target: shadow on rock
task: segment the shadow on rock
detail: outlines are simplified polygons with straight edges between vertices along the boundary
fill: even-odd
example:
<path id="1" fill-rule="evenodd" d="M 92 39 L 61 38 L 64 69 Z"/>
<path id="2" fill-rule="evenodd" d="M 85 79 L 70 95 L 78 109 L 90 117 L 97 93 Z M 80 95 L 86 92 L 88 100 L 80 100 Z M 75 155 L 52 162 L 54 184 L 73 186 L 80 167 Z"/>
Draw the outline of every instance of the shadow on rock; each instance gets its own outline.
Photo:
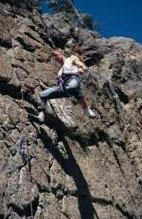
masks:
<path id="1" fill-rule="evenodd" d="M 76 161 L 74 157 L 67 141 L 63 135 L 62 137 L 62 141 L 65 147 L 66 152 L 68 157 L 67 159 L 63 157 L 62 153 L 60 152 L 58 148 L 54 146 L 52 141 L 49 137 L 46 132 L 42 127 L 40 131 L 39 137 L 42 141 L 44 145 L 47 149 L 50 152 L 60 165 L 66 174 L 70 175 L 73 178 L 77 188 L 77 194 L 79 209 L 81 217 L 81 219 L 92 219 L 97 218 L 95 219 L 100 219 L 94 207 L 91 199 L 91 195 L 89 190 L 88 185 L 79 166 Z"/>

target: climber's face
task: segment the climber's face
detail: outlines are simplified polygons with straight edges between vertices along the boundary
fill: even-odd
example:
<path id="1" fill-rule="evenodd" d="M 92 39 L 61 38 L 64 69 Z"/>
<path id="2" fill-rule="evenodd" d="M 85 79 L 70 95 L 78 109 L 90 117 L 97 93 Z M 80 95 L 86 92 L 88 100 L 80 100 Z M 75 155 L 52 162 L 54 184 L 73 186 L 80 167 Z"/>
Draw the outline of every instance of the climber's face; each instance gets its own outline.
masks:
<path id="1" fill-rule="evenodd" d="M 64 61 L 64 57 L 59 51 L 55 51 L 54 50 L 53 55 L 56 60 L 57 61 L 62 64 Z"/>

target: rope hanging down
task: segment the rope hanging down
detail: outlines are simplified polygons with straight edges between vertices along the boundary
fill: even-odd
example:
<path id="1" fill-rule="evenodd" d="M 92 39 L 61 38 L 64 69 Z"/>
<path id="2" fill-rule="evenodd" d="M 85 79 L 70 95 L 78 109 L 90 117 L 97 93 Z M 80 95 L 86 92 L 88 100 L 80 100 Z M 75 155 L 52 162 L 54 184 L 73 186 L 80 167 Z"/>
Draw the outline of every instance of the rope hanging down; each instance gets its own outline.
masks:
<path id="1" fill-rule="evenodd" d="M 27 149 L 27 144 L 23 134 L 23 131 L 22 131 L 20 136 L 19 145 L 19 153 L 23 158 L 25 154 Z"/>
<path id="2" fill-rule="evenodd" d="M 28 132 L 26 129 L 26 127 L 24 119 L 24 114 L 26 110 L 25 111 L 24 100 L 24 96 L 23 92 L 24 92 L 23 88 L 21 89 L 22 101 L 22 119 L 21 117 L 22 130 L 20 135 L 19 148 L 19 153 L 22 157 L 22 158 L 27 164 L 27 169 L 28 185 L 28 197 L 30 205 L 30 217 L 27 218 L 32 219 L 34 218 L 33 213 L 32 195 L 32 182 L 31 165 L 31 159 L 30 152 L 28 148 L 26 137 L 25 137 Z"/>
<path id="3" fill-rule="evenodd" d="M 27 165 L 28 184 L 28 192 L 30 207 L 30 216 L 28 218 L 32 219 L 34 218 L 33 213 L 32 196 L 32 180 L 31 169 L 30 154 L 28 148 L 27 142 L 25 136 L 26 132 L 26 128 L 24 120 L 25 107 L 24 106 L 24 96 L 23 91 L 24 93 L 23 85 L 21 91 L 22 99 L 22 116 L 21 120 L 22 128 L 19 140 L 19 153 L 22 157 L 23 160 L 27 162 L 28 167 Z M 14 61 L 15 59 L 15 52 L 13 43 L 12 38 L 11 31 L 8 22 L 8 13 L 6 9 L 4 9 L 5 20 L 8 28 L 8 32 L 11 43 L 12 48 L 14 56 Z M 27 157 L 29 158 L 26 160 L 24 159 Z M 12 74 L 12 76 L 14 72 L 15 74 L 15 69 Z M 12 7 L 11 5 L 11 10 L 13 11 Z M 28 156 L 26 156 L 27 154 Z"/>

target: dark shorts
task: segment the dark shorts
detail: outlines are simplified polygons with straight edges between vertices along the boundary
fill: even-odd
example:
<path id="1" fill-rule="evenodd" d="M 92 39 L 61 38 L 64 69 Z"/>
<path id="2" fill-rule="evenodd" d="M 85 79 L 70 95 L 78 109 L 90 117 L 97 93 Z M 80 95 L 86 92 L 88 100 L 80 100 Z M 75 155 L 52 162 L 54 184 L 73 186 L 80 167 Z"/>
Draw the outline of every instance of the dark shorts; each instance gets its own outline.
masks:
<path id="1" fill-rule="evenodd" d="M 71 76 L 71 77 L 64 81 L 62 85 L 63 86 L 54 86 L 45 90 L 45 91 L 40 92 L 39 97 L 38 104 L 39 102 L 39 108 L 45 108 L 46 104 L 46 102 L 48 99 L 52 99 L 68 97 L 73 96 L 78 100 L 80 100 L 82 97 L 81 89 L 80 84 L 80 78 L 77 76 Z"/>
<path id="2" fill-rule="evenodd" d="M 72 77 L 66 81 L 63 85 L 64 92 L 69 96 L 74 96 L 78 101 L 82 96 L 80 82 L 80 81 L 79 77 L 74 76 Z"/>

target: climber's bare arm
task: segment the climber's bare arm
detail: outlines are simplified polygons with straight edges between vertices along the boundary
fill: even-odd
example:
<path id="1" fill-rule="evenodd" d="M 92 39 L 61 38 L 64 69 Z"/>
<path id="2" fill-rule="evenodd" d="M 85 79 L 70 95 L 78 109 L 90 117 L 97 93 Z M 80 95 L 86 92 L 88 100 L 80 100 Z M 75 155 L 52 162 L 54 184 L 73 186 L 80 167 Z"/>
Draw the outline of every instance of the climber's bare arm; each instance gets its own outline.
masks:
<path id="1" fill-rule="evenodd" d="M 41 79 L 39 82 L 40 87 L 43 89 L 47 89 L 48 87 Z"/>
<path id="2" fill-rule="evenodd" d="M 78 68 L 78 72 L 81 74 L 84 74 L 85 73 L 87 69 L 84 70 L 83 68 Z"/>
<path id="3" fill-rule="evenodd" d="M 73 63 L 78 66 L 78 69 L 79 73 L 83 74 L 84 73 L 88 70 L 87 69 L 86 65 L 82 62 L 80 61 L 78 57 L 76 57 L 73 59 Z"/>
<path id="4" fill-rule="evenodd" d="M 58 73 L 58 77 L 61 77 L 63 73 L 63 69 L 61 68 Z"/>

